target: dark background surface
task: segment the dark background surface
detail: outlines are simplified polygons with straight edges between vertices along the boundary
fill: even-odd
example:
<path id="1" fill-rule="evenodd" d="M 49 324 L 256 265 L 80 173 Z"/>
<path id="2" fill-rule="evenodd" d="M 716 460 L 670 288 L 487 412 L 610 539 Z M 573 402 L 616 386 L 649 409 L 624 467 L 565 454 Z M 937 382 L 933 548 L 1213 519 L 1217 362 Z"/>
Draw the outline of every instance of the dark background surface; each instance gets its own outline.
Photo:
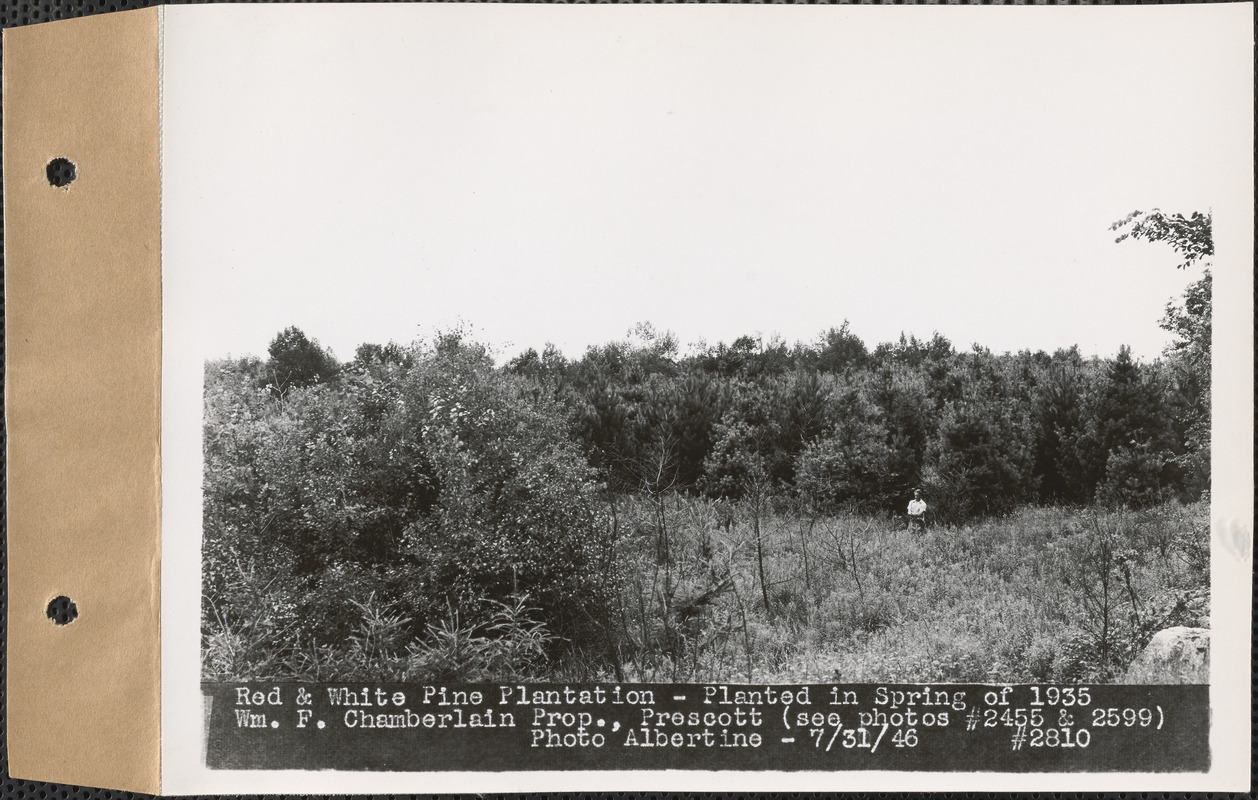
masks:
<path id="1" fill-rule="evenodd" d="M 0 0 L 0 26 L 7 28 L 56 20 L 148 7 L 161 4 L 153 0 L 127 0 L 123 2 L 105 2 L 85 0 Z M 127 792 L 60 785 L 13 779 L 8 775 L 5 695 L 0 691 L 0 800 L 130 800 L 149 796 Z M 903 0 L 859 0 L 858 4 L 904 5 L 911 4 L 1034 5 L 1079 5 L 1158 4 L 1163 3 L 1118 3 L 1113 0 L 1082 2 L 1078 0 L 1020 0 L 1013 2 L 998 0 L 948 0 L 928 2 Z M 7 527 L 0 520 L 0 628 L 4 627 L 7 610 Z M 7 641 L 0 635 L 0 687 L 3 681 L 4 657 Z M 975 797 L 971 794 L 940 793 L 938 797 Z M 3 381 L 3 345 L 0 341 L 0 381 Z M 3 280 L 3 258 L 0 254 L 0 286 Z M 806 795 L 781 793 L 779 797 L 800 797 Z M 0 301 L 0 326 L 3 326 L 3 305 Z M 4 436 L 3 423 L 0 419 L 0 441 Z M 625 797 L 625 793 L 598 796 Z M 1140 797 L 1167 797 L 1171 795 L 1144 795 Z M 708 796 L 687 792 L 690 797 Z M 3 234 L 3 222 L 0 220 L 0 238 Z M 170 4 L 191 4 L 173 0 Z M 56 680 L 56 674 L 49 674 L 49 680 Z M 1058 794 L 1052 796 L 1063 797 L 1075 795 Z M 1028 789 L 1033 788 L 1033 782 L 1029 781 Z"/>

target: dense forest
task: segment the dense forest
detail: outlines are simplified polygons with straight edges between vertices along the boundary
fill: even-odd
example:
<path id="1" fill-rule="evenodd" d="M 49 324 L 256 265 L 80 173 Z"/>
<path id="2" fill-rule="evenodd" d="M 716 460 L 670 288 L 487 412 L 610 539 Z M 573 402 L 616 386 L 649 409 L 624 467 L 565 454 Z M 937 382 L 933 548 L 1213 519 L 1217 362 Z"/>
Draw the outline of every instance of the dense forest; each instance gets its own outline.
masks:
<path id="1" fill-rule="evenodd" d="M 463 681 L 551 678 L 638 680 L 1115 680 L 1158 628 L 1207 622 L 1210 365 L 1209 216 L 1152 212 L 1116 222 L 1120 235 L 1168 242 L 1199 275 L 1161 321 L 1173 339 L 1160 359 L 1141 363 L 1124 347 L 1111 357 L 1085 357 L 1077 349 L 1008 353 L 957 347 L 940 333 L 868 346 L 845 322 L 804 343 L 751 335 L 681 353 L 675 337 L 642 322 L 627 336 L 570 359 L 553 347 L 502 358 L 461 330 L 409 345 L 365 344 L 345 363 L 292 326 L 273 339 L 266 358 L 222 359 L 205 365 L 203 667 L 206 679 L 277 678 Z M 903 510 L 916 487 L 929 502 L 926 533 L 907 532 Z"/>

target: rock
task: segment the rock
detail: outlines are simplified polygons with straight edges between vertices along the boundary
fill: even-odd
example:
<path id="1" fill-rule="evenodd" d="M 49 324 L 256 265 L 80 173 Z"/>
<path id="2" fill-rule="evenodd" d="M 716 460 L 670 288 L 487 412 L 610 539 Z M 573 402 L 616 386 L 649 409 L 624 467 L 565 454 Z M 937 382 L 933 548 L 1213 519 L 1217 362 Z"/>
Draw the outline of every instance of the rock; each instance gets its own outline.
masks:
<path id="1" fill-rule="evenodd" d="M 1128 684 L 1209 684 L 1209 629 L 1179 626 L 1162 630 L 1155 634 L 1147 646 L 1129 667 L 1121 682 Z"/>

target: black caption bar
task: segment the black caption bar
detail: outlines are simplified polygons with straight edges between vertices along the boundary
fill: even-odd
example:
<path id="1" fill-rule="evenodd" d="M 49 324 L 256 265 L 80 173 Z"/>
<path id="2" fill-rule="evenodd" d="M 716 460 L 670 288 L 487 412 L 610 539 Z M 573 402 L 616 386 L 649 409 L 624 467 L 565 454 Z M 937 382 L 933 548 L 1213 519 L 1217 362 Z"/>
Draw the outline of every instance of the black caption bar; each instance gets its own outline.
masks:
<path id="1" fill-rule="evenodd" d="M 207 766 L 222 769 L 320 769 L 401 771 L 612 770 L 883 770 L 1049 772 L 1173 772 L 1209 770 L 1209 703 L 1207 686 L 936 685 L 532 684 L 525 685 L 319 684 L 248 682 L 203 684 L 208 720 Z"/>

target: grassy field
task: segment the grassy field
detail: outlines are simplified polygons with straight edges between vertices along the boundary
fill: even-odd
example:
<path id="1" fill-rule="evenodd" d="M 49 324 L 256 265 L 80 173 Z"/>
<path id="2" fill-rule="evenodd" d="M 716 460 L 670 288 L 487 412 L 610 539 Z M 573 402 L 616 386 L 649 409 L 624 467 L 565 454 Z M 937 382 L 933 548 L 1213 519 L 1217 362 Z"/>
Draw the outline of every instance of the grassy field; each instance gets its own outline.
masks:
<path id="1" fill-rule="evenodd" d="M 204 673 L 206 680 L 261 678 L 443 682 L 530 681 L 739 682 L 753 683 L 1117 682 L 1156 631 L 1176 625 L 1209 627 L 1208 499 L 1189 505 L 1167 504 L 1138 512 L 1026 507 L 1007 517 L 958 527 L 937 526 L 911 533 L 901 521 L 858 515 L 812 517 L 795 510 L 671 495 L 620 497 L 609 504 L 612 543 L 607 580 L 618 589 L 605 630 L 612 653 L 577 652 L 540 622 L 526 595 L 501 606 L 489 622 L 471 623 L 452 610 L 450 618 L 417 632 L 404 615 L 372 594 L 337 601 L 356 622 L 347 639 L 295 632 L 291 594 L 277 582 L 242 566 L 235 597 L 247 614 L 242 625 L 216 623 L 205 640 Z M 223 616 L 211 601 L 211 620 Z"/>
<path id="2" fill-rule="evenodd" d="M 1187 506 L 1165 505 L 1141 512 L 1027 507 L 1006 518 L 953 528 L 937 527 L 911 534 L 896 520 L 854 516 L 814 518 L 788 511 L 725 505 L 679 495 L 622 499 L 615 510 L 624 589 L 619 603 L 621 671 L 627 680 L 656 681 L 834 682 L 1115 681 L 1156 630 L 1179 624 L 1208 626 L 1209 577 L 1208 500 Z"/>

